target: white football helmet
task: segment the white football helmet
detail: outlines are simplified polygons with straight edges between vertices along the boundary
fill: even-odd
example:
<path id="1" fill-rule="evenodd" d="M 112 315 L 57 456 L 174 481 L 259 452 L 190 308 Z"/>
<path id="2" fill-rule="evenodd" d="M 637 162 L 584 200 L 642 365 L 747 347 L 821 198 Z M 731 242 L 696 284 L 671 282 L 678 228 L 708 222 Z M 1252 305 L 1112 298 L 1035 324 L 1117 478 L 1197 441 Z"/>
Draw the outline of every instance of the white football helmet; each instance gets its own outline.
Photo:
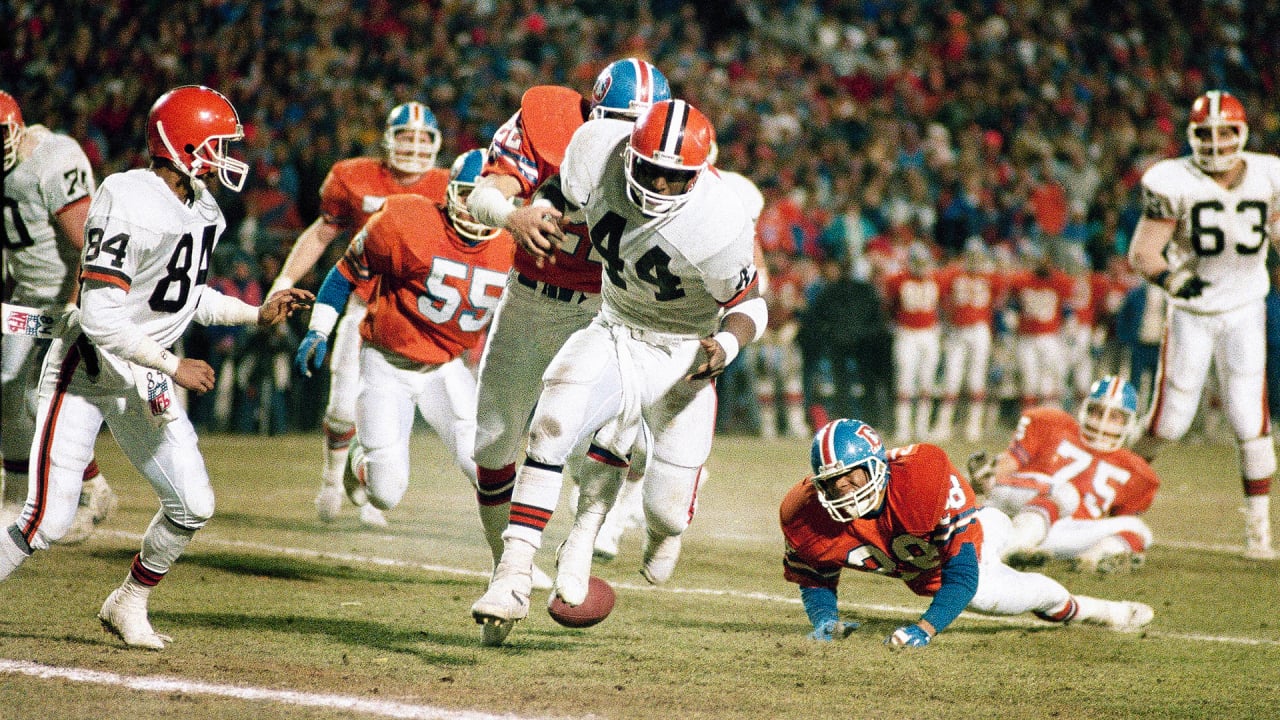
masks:
<path id="1" fill-rule="evenodd" d="M 388 115 L 383 142 L 387 155 L 387 160 L 391 167 L 401 172 L 412 174 L 424 173 L 434 167 L 437 155 L 442 143 L 441 135 L 436 118 L 430 109 L 422 103 L 412 101 L 394 107 Z"/>
<path id="2" fill-rule="evenodd" d="M 25 125 L 20 108 L 15 98 L 6 91 L 0 90 L 0 126 L 3 126 L 3 168 L 6 172 L 12 169 L 17 163 L 18 146 L 25 131 Z"/>

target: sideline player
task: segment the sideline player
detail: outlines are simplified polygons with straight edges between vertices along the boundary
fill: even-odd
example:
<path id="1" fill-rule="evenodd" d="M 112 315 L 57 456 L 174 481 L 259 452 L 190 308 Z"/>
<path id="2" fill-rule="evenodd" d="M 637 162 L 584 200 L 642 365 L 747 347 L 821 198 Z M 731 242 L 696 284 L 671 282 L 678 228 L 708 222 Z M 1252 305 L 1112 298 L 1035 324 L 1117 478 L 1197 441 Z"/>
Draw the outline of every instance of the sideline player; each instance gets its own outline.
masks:
<path id="1" fill-rule="evenodd" d="M 216 201 L 201 179 L 215 173 L 227 188 L 238 192 L 245 181 L 248 165 L 225 155 L 227 143 L 244 137 L 238 115 L 226 97 L 208 87 L 189 85 L 162 94 L 149 111 L 146 128 L 151 167 L 110 175 L 94 193 L 86 227 L 79 316 L 50 347 L 41 381 L 30 489 L 20 518 L 0 536 L 0 579 L 6 578 L 35 551 L 46 549 L 70 527 L 82 479 L 104 420 L 135 468 L 149 481 L 161 501 L 123 583 L 107 597 L 98 615 L 104 626 L 130 646 L 159 650 L 171 639 L 154 631 L 147 616 L 148 597 L 214 511 L 214 495 L 191 422 L 174 397 L 173 383 L 196 393 L 214 388 L 214 372 L 205 361 L 177 357 L 166 348 L 180 338 L 192 320 L 205 324 L 277 324 L 311 301 L 311 293 L 293 288 L 273 295 L 262 307 L 254 307 L 206 287 L 209 259 L 227 223 Z"/>
<path id="2" fill-rule="evenodd" d="M 467 205 L 479 222 L 509 230 L 518 245 L 513 269 L 491 327 L 479 368 L 477 430 L 474 453 L 479 481 L 477 498 L 496 566 L 503 550 L 502 531 L 507 527 L 517 465 L 546 368 L 570 335 L 588 324 L 600 309 L 601 257 L 593 246 L 585 223 L 568 221 L 562 230 L 557 224 L 558 214 L 531 202 L 536 189 L 558 172 L 572 134 L 589 119 L 610 118 L 631 122 L 655 102 L 671 98 L 667 78 L 649 62 L 629 57 L 609 64 L 597 77 L 590 102 L 571 89 L 555 86 L 535 86 L 524 93 L 519 110 L 493 135 L 487 167 Z M 626 458 L 599 457 L 575 463 L 575 478 L 596 472 L 625 472 Z M 534 567 L 534 585 L 540 589 L 550 588 L 550 578 Z M 512 204 L 513 197 L 525 202 L 520 208 Z M 554 247 L 547 238 L 549 234 L 559 241 Z"/>
<path id="3" fill-rule="evenodd" d="M 328 246 L 340 235 L 357 232 L 391 195 L 406 193 L 420 195 L 443 205 L 450 171 L 434 167 L 442 140 L 435 115 L 421 102 L 409 102 L 395 106 L 388 114 L 382 142 L 384 157 L 356 157 L 335 162 L 321 187 L 321 214 L 298 238 L 272 287 L 273 291 L 291 287 L 312 268 Z M 330 389 L 324 420 L 325 452 L 321 486 L 315 500 L 318 518 L 331 523 L 339 514 L 343 498 L 342 479 L 350 444 L 356 432 L 356 400 L 360 390 L 360 328 L 373 287 L 359 278 L 340 322 L 330 349 Z M 359 504 L 360 523 L 378 528 L 387 524 L 381 511 L 367 503 Z"/>
<path id="4" fill-rule="evenodd" d="M 1164 442 L 1180 440 L 1194 420 L 1211 364 L 1216 372 L 1226 412 L 1239 446 L 1245 517 L 1244 557 L 1265 560 L 1277 557 L 1271 543 L 1270 490 L 1277 463 L 1272 438 L 1265 386 L 1265 300 L 1270 284 L 1266 263 L 1268 240 L 1280 247 L 1280 157 L 1245 150 L 1249 130 L 1243 104 L 1227 92 L 1214 90 L 1201 95 L 1192 103 L 1187 132 L 1192 154 L 1156 163 L 1143 174 L 1143 214 L 1135 229 L 1129 257 L 1134 270 L 1169 293 L 1170 305 L 1154 398 L 1143 438 L 1135 446 L 1135 452 L 1151 460 Z"/>
<path id="5" fill-rule="evenodd" d="M 12 296 L 6 294 L 5 301 L 35 309 L 46 315 L 59 318 L 72 310 L 76 301 L 79 254 L 84 242 L 84 227 L 95 182 L 88 158 L 74 139 L 40 125 L 26 125 L 15 97 L 0 89 L 0 126 L 4 134 L 4 235 L 3 244 L 5 286 L 13 282 Z M 19 334 L 6 334 L 0 353 L 0 401 L 3 409 L 0 447 L 3 463 L 0 484 L 4 489 L 0 521 L 11 521 L 25 502 L 40 369 L 50 341 Z M 80 505 L 72 526 L 59 542 L 69 544 L 84 541 L 113 510 L 119 500 L 102 475 L 94 458 L 85 469 Z"/>
<path id="6" fill-rule="evenodd" d="M 457 157 L 451 169 L 447 204 L 442 207 L 419 195 L 392 195 L 355 237 L 342 260 L 329 272 L 318 294 L 309 329 L 296 354 L 295 367 L 306 376 L 323 364 L 327 340 L 358 281 L 372 279 L 374 288 L 361 326 L 360 387 L 356 410 L 358 432 L 352 442 L 345 482 L 348 496 L 384 510 L 397 506 L 407 489 L 410 474 L 409 447 L 415 408 L 443 441 L 472 485 L 477 485 L 472 450 L 475 432 L 475 381 L 461 354 L 476 344 L 489 323 L 511 265 L 514 246 L 508 233 L 477 223 L 466 209 L 466 200 L 485 162 L 485 151 L 471 150 Z"/>
<path id="7" fill-rule="evenodd" d="M 1010 531 L 1009 517 L 995 509 L 976 506 L 974 491 L 939 446 L 921 443 L 886 451 L 878 432 L 859 420 L 839 419 L 817 431 L 811 449 L 812 474 L 791 488 L 781 504 L 780 521 L 785 541 L 784 577 L 799 586 L 802 602 L 813 629 L 809 637 L 823 642 L 843 638 L 859 624 L 840 622 L 836 590 L 844 568 L 901 578 L 915 594 L 931 598 L 930 606 L 917 622 L 896 629 L 884 642 L 891 647 L 925 646 L 965 609 L 992 615 L 1015 615 L 1031 612 L 1043 620 L 1065 624 L 1074 621 L 1134 632 L 1154 619 L 1153 609 L 1139 602 L 1105 600 L 1073 594 L 1050 576 L 1016 570 L 1001 562 L 1001 550 Z"/>
<path id="8" fill-rule="evenodd" d="M 1140 565 L 1154 535 L 1140 516 L 1152 505 L 1160 480 L 1148 463 L 1126 447 L 1137 431 L 1138 394 L 1129 382 L 1109 375 L 1094 382 L 1075 419 L 1057 407 L 1038 407 L 1023 413 L 1007 449 L 989 463 L 982 463 L 980 453 L 970 460 L 974 488 L 985 491 L 985 505 L 997 508 L 1013 518 L 1013 533 L 1004 555 L 1015 566 L 1036 566 L 1051 558 L 1072 560 L 1076 570 L 1108 573 Z"/>
<path id="9" fill-rule="evenodd" d="M 592 436 L 591 454 L 622 459 L 630 452 L 640 431 L 651 432 L 643 489 L 648 530 L 642 575 L 656 585 L 669 579 L 696 497 L 699 472 L 711 449 L 717 403 L 712 382 L 745 344 L 755 341 L 766 325 L 767 311 L 759 292 L 753 257 L 753 226 L 739 199 L 706 163 L 715 132 L 703 114 L 680 99 L 655 103 L 635 124 L 602 119 L 585 125 L 572 138 L 557 181 L 543 190 L 563 212 L 583 215 L 605 264 L 601 311 L 587 327 L 572 335 L 547 368 L 532 422 L 527 457 L 517 473 L 502 558 L 486 593 L 471 607 L 474 619 L 483 625 L 485 644 L 501 644 L 514 623 L 528 614 L 532 559 L 560 496 L 565 461 L 580 437 Z M 572 606 L 585 600 L 595 537 L 623 479 L 617 474 L 599 478 L 613 487 L 583 486 L 572 529 L 559 554 L 555 594 Z"/>
<path id="10" fill-rule="evenodd" d="M 994 310 L 1003 295 L 1002 279 L 994 270 L 994 263 L 984 240 L 979 235 L 968 238 L 961 262 L 950 266 L 940 274 L 939 281 L 942 305 L 948 325 L 943 342 L 943 365 L 942 398 L 932 435 L 936 441 L 949 442 L 954 434 L 954 414 L 962 389 L 967 392 L 968 412 L 964 435 L 968 442 L 977 442 L 983 434 L 988 415 L 994 419 L 997 409 L 993 403 L 989 412 L 987 406 L 988 379 L 993 341 Z"/>

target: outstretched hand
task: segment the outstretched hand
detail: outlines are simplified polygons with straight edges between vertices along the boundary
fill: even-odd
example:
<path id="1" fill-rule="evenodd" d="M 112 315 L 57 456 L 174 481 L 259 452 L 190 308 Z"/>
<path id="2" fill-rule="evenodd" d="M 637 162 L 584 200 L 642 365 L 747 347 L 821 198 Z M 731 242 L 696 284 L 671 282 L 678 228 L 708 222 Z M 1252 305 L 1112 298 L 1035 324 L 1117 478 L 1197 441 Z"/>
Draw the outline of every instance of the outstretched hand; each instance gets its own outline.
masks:
<path id="1" fill-rule="evenodd" d="M 555 263 L 555 249 L 563 238 L 563 234 L 559 225 L 562 213 L 554 208 L 541 204 L 529 204 L 516 209 L 507 218 L 506 229 L 511 233 L 517 244 L 533 257 L 537 266 L 541 267 L 548 262 Z"/>
<path id="2" fill-rule="evenodd" d="M 314 294 L 307 290 L 296 288 L 289 288 L 278 291 L 270 296 L 264 304 L 260 307 L 258 315 L 258 325 L 264 327 L 270 326 L 282 322 L 298 310 L 311 307 L 314 300 Z"/>

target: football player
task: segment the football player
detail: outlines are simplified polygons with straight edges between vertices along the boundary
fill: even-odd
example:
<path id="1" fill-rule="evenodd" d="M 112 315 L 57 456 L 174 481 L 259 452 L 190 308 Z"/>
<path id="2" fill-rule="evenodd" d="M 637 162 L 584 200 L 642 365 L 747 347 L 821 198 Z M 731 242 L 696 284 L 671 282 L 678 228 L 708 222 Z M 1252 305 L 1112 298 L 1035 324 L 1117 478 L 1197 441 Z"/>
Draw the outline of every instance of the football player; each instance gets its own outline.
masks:
<path id="1" fill-rule="evenodd" d="M 312 268 L 330 244 L 341 235 L 352 234 L 362 228 L 374 212 L 381 208 L 388 196 L 395 194 L 416 194 L 443 205 L 450 171 L 434 167 L 442 141 L 436 117 L 425 104 L 409 101 L 390 109 L 382 139 L 383 157 L 354 157 L 336 162 L 321 186 L 321 215 L 298 237 L 271 289 L 276 290 L 291 287 Z M 356 285 L 334 336 L 330 354 L 330 386 L 324 421 L 325 451 L 321 487 L 314 501 L 319 519 L 331 523 L 339 514 L 343 498 L 342 480 L 351 441 L 356 431 L 356 399 L 360 390 L 360 328 L 373 287 L 357 276 Z M 367 503 L 356 503 L 357 498 L 349 498 L 359 506 L 360 523 L 378 528 L 387 524 L 381 511 Z"/>
<path id="2" fill-rule="evenodd" d="M 948 327 L 944 341 L 943 381 L 942 398 L 932 435 L 938 441 L 952 440 L 955 409 L 962 389 L 968 393 L 968 415 L 965 427 L 965 439 L 975 443 L 984 431 L 987 397 L 987 387 L 993 337 L 994 309 L 1002 296 L 1003 286 L 985 242 L 980 236 L 972 236 L 967 242 L 961 262 L 952 265 L 939 274 L 939 286 Z"/>
<path id="3" fill-rule="evenodd" d="M 910 245 L 906 269 L 884 279 L 884 291 L 893 326 L 893 340 L 892 349 L 896 382 L 895 436 L 904 443 L 912 439 L 925 440 L 929 434 L 936 375 L 940 358 L 940 290 L 931 250 L 921 242 Z"/>
<path id="4" fill-rule="evenodd" d="M 15 97 L 0 89 L 0 129 L 3 133 L 4 199 L 10 210 L 4 213 L 3 249 L 6 302 L 36 309 L 46 316 L 61 317 L 75 308 L 79 254 L 84 242 L 84 228 L 95 180 L 88 159 L 76 140 L 40 125 L 27 126 Z M 0 398 L 3 420 L 0 441 L 3 469 L 0 473 L 3 498 L 0 502 L 0 521 L 12 521 L 26 499 L 40 368 L 50 341 L 20 334 L 6 335 L 0 353 Z M 94 458 L 86 465 L 80 503 L 73 525 L 59 541 L 64 544 L 82 542 L 112 511 L 119 500 L 102 475 Z"/>
<path id="5" fill-rule="evenodd" d="M 696 497 L 699 471 L 710 451 L 717 405 L 711 380 L 766 327 L 767 309 L 759 293 L 753 257 L 753 224 L 738 197 L 707 165 L 714 132 L 706 116 L 680 99 L 657 103 L 634 123 L 600 119 L 586 124 L 573 135 L 557 180 L 543 190 L 559 211 L 583 216 L 605 265 L 601 311 L 590 324 L 570 337 L 547 368 L 531 425 L 527 456 L 517 473 L 502 558 L 486 593 L 472 606 L 473 617 L 484 626 L 485 644 L 501 644 L 515 622 L 528 616 L 531 562 L 560 495 L 564 465 L 579 437 L 592 436 L 591 454 L 606 458 L 625 458 L 642 430 L 650 432 L 643 490 L 648 529 L 642 574 L 652 584 L 669 579 Z M 555 594 L 571 606 L 585 600 L 595 536 L 616 494 L 620 475 L 606 476 L 613 488 L 583 486 L 574 523 L 559 552 Z"/>
<path id="6" fill-rule="evenodd" d="M 785 541 L 784 577 L 799 586 L 802 603 L 813 628 L 809 638 L 821 641 L 840 640 L 859 625 L 840 621 L 836 593 L 843 568 L 901 578 L 915 594 L 932 598 L 929 607 L 917 622 L 896 629 L 884 642 L 893 647 L 924 647 L 965 609 L 992 615 L 1018 615 L 1029 611 L 1044 620 L 1064 624 L 1076 621 L 1130 632 L 1148 624 L 1155 614 L 1149 606 L 1137 602 L 1104 600 L 1071 593 L 1057 581 L 1042 574 L 1018 571 L 1001 562 L 1001 551 L 1011 529 L 1008 517 L 994 508 L 977 507 L 973 489 L 939 446 L 921 443 L 887 451 L 877 431 L 859 420 L 841 419 L 823 426 L 814 436 L 810 457 L 813 474 L 792 487 L 781 503 L 780 522 Z"/>
<path id="7" fill-rule="evenodd" d="M 207 87 L 190 85 L 176 88 L 159 97 L 148 114 L 146 130 L 151 167 L 113 174 L 94 192 L 88 215 L 82 257 L 80 310 L 50 347 L 41 378 L 30 492 L 18 520 L 0 535 L 0 579 L 6 578 L 36 550 L 46 549 L 71 527 L 83 474 L 104 421 L 132 463 L 157 492 L 160 503 L 122 585 L 108 596 L 98 613 L 102 624 L 132 647 L 161 650 L 171 638 L 153 631 L 147 612 L 149 595 L 178 559 L 196 531 L 207 523 L 214 511 L 214 496 L 193 426 L 174 396 L 174 383 L 194 393 L 213 389 L 215 374 L 205 361 L 178 357 L 167 349 L 181 337 L 192 320 L 205 324 L 277 324 L 310 302 L 312 293 L 294 288 L 276 293 L 258 308 L 205 286 L 210 258 L 227 222 L 204 179 L 216 174 L 222 185 L 239 192 L 249 166 L 226 155 L 227 144 L 244 136 L 237 112 L 225 96 Z"/>
<path id="8" fill-rule="evenodd" d="M 971 458 L 974 486 L 985 490 L 985 504 L 1001 510 L 1013 518 L 1014 534 L 1006 549 L 1006 558 L 1016 565 L 1038 565 L 1051 558 L 1073 560 L 1076 570 L 1110 572 L 1140 565 L 1153 533 L 1139 516 L 1149 508 L 1159 487 L 1159 478 L 1147 462 L 1126 447 L 1136 434 L 1139 398 L 1132 384 L 1108 375 L 1094 382 L 1075 419 L 1057 407 L 1039 407 L 1023 413 L 1007 449 L 988 464 Z"/>
<path id="9" fill-rule="evenodd" d="M 357 504 L 367 501 L 382 511 L 397 506 L 407 489 L 409 477 L 409 444 L 415 408 L 443 441 L 472 485 L 477 485 L 472 452 L 475 430 L 475 381 L 461 354 L 475 345 L 490 321 L 511 264 L 514 247 L 509 234 L 474 221 L 465 203 L 485 162 L 485 151 L 475 149 L 458 156 L 452 167 L 444 207 L 418 194 L 391 195 L 355 237 L 343 258 L 329 273 L 319 291 L 308 332 L 297 351 L 294 366 L 306 376 L 322 365 L 337 318 L 360 281 L 374 281 L 366 315 L 361 324 L 360 385 L 356 414 L 358 433 L 352 441 L 344 483 L 347 493 Z"/>
<path id="10" fill-rule="evenodd" d="M 1017 327 L 1014 343 L 1018 372 L 1021 379 L 1023 409 L 1060 402 L 1065 380 L 1065 346 L 1062 335 L 1063 324 L 1071 311 L 1069 305 L 1072 293 L 1072 280 L 1055 266 L 1045 249 L 1037 245 L 1029 245 L 1024 253 L 1032 269 L 1016 273 L 1009 278 L 1009 302 L 1016 309 Z"/>
<path id="11" fill-rule="evenodd" d="M 509 230 L 518 245 L 513 268 L 482 354 L 479 370 L 477 430 L 474 453 L 479 478 L 478 499 L 496 565 L 503 551 L 501 535 L 507 525 L 516 470 L 544 370 L 570 335 L 590 322 L 600 308 L 601 259 L 583 222 L 567 222 L 559 228 L 559 213 L 542 203 L 532 203 L 535 190 L 558 171 L 571 136 L 585 121 L 606 118 L 631 122 L 655 102 L 670 98 L 668 81 L 658 69 L 646 61 L 630 58 L 612 62 L 598 75 L 589 101 L 570 88 L 537 85 L 524 93 L 519 110 L 494 134 L 485 171 L 467 205 L 479 221 Z M 575 479 L 594 472 L 625 473 L 626 457 L 579 460 L 575 453 Z M 550 579 L 535 567 L 535 587 L 550 588 Z M 513 197 L 525 202 L 520 208 L 512 204 Z"/>
<path id="12" fill-rule="evenodd" d="M 1186 433 L 1196 413 L 1211 364 L 1216 370 L 1227 415 L 1239 445 L 1245 509 L 1245 557 L 1265 560 L 1277 557 L 1271 543 L 1270 490 L 1276 464 L 1265 386 L 1265 297 L 1270 286 L 1266 265 L 1268 239 L 1280 244 L 1280 157 L 1245 150 L 1249 129 L 1244 106 L 1230 93 L 1213 90 L 1195 98 L 1186 131 L 1192 154 L 1158 162 L 1142 175 L 1143 209 L 1128 255 L 1134 270 L 1167 291 L 1171 307 L 1161 351 L 1157 385 L 1144 435 L 1134 450 L 1151 460 L 1164 442 L 1178 440 Z"/>

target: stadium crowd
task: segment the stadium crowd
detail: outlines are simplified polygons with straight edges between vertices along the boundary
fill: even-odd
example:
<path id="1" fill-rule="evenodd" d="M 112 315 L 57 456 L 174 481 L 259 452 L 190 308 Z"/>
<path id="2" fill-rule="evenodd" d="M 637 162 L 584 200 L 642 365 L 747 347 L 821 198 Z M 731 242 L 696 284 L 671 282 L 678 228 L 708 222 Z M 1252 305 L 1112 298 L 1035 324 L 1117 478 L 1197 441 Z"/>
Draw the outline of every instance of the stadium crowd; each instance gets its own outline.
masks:
<path id="1" fill-rule="evenodd" d="M 1242 0 L 1105 2 L 838 0 L 617 3 L 557 0 L 416 2 L 311 0 L 92 3 L 4 0 L 0 84 L 21 99 L 26 116 L 80 140 L 98 177 L 145 164 L 144 121 L 158 90 L 194 81 L 220 89 L 240 110 L 252 172 L 243 194 L 219 193 L 230 227 L 213 268 L 223 291 L 254 302 L 271 283 L 292 242 L 318 213 L 319 186 L 335 160 L 377 152 L 387 110 L 396 103 L 422 99 L 436 113 L 443 136 L 442 162 L 487 143 L 529 86 L 554 82 L 586 92 L 602 66 L 623 55 L 648 58 L 670 78 L 673 93 L 705 111 L 717 130 L 720 165 L 751 177 L 766 196 L 757 234 L 773 279 L 770 295 L 774 347 L 799 353 L 803 370 L 766 383 L 754 371 L 787 365 L 765 352 L 743 355 L 724 382 L 722 429 L 803 434 L 832 417 L 864 415 L 871 424 L 905 433 L 887 347 L 896 321 L 889 279 L 916 266 L 929 273 L 975 249 L 1002 276 L 1047 262 L 1078 278 L 1089 271 L 1098 305 L 1083 336 L 1088 357 L 1138 380 L 1158 334 L 1158 309 L 1123 259 L 1140 212 L 1137 182 L 1146 166 L 1185 149 L 1186 111 L 1205 89 L 1230 89 L 1250 112 L 1250 148 L 1271 152 L 1280 140 L 1280 109 L 1270 100 L 1280 79 L 1280 5 Z M 287 358 L 305 326 L 297 318 L 290 329 L 215 335 L 193 328 L 184 350 L 222 367 L 219 390 L 197 400 L 192 420 L 221 429 L 274 432 L 317 426 L 328 378 L 290 376 Z M 1015 312 L 997 312 L 991 395 L 1016 407 L 1028 394 L 1014 382 Z M 314 288 L 344 248 L 335 247 L 303 286 Z M 883 352 L 854 355 L 858 343 L 878 343 Z"/>

